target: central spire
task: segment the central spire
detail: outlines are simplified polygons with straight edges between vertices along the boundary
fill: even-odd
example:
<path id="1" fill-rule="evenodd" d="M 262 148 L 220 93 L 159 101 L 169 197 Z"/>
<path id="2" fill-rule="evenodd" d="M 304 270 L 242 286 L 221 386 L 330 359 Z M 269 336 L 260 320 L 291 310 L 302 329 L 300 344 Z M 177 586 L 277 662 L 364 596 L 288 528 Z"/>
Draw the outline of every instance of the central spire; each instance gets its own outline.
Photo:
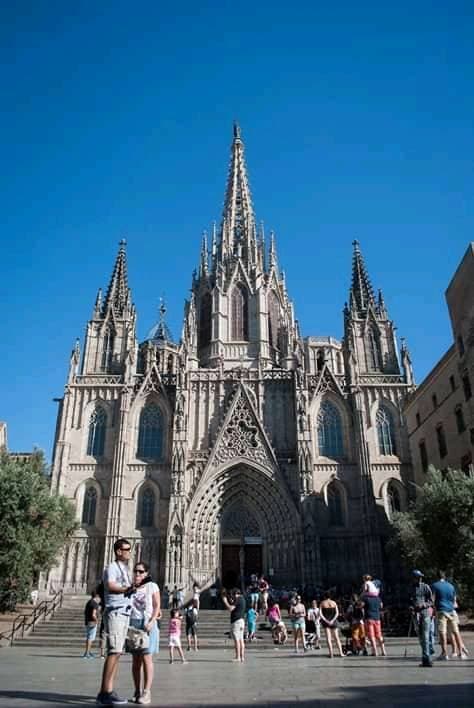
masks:
<path id="1" fill-rule="evenodd" d="M 230 164 L 223 211 L 221 238 L 222 255 L 238 254 L 248 258 L 252 252 L 252 245 L 255 241 L 255 221 L 244 153 L 244 146 L 239 125 L 234 122 Z"/>
<path id="2" fill-rule="evenodd" d="M 362 255 L 358 241 L 354 239 L 353 246 L 352 280 L 350 293 L 351 300 L 359 311 L 365 311 L 370 303 L 374 306 L 374 294 L 372 286 Z"/>

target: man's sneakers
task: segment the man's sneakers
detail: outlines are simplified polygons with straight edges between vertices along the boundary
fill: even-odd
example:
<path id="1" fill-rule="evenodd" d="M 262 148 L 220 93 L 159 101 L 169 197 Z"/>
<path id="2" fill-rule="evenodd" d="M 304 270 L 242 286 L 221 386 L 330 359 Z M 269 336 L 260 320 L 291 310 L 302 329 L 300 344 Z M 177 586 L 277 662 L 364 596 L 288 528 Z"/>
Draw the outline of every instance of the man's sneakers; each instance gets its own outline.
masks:
<path id="1" fill-rule="evenodd" d="M 440 661 L 449 661 L 449 656 L 447 654 L 443 653 L 441 655 L 437 657 L 437 660 Z"/>
<path id="2" fill-rule="evenodd" d="M 82 656 L 82 658 L 95 658 L 95 655 L 91 652 L 85 652 Z"/>
<path id="3" fill-rule="evenodd" d="M 127 699 L 120 696 L 114 691 L 110 692 L 101 692 L 97 695 L 96 704 L 98 705 L 105 706 L 124 705 L 128 703 Z"/>

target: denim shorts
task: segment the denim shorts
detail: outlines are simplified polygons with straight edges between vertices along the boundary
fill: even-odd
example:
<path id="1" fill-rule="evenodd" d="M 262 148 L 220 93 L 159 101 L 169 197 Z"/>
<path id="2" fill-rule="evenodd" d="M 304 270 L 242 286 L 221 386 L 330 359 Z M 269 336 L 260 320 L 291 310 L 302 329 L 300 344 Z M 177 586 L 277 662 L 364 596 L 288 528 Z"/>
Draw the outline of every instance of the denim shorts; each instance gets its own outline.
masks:
<path id="1" fill-rule="evenodd" d="M 97 624 L 93 624 L 91 623 L 85 626 L 85 632 L 86 640 L 92 642 L 96 639 L 97 628 Z"/>

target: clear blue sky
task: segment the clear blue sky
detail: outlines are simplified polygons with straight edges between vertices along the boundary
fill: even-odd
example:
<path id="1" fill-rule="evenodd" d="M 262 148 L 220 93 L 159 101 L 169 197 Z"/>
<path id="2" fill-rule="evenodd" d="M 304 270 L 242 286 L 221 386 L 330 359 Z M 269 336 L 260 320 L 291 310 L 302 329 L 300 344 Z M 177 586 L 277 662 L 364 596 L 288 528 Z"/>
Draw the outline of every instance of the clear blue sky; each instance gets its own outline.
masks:
<path id="1" fill-rule="evenodd" d="M 473 184 L 474 10 L 471 2 L 266 2 L 55 2 L 4 3 L 0 18 L 1 138 L 2 142 L 0 291 L 3 335 L 0 358 L 0 419 L 8 421 L 10 449 L 43 448 L 50 454 L 57 410 L 52 398 L 62 395 L 69 357 L 76 335 L 82 339 L 98 287 L 107 285 L 120 237 L 127 237 L 130 282 L 139 317 L 138 332 L 142 339 L 155 320 L 159 296 L 166 293 L 171 330 L 179 338 L 184 301 L 197 260 L 202 230 L 221 214 L 233 119 L 242 126 L 257 218 L 276 231 L 279 256 L 304 334 L 342 335 L 342 310 L 349 287 L 352 239 L 359 238 L 374 287 L 383 288 L 390 315 L 411 347 L 417 379 L 421 380 L 452 341 L 443 293 L 474 232 Z"/>

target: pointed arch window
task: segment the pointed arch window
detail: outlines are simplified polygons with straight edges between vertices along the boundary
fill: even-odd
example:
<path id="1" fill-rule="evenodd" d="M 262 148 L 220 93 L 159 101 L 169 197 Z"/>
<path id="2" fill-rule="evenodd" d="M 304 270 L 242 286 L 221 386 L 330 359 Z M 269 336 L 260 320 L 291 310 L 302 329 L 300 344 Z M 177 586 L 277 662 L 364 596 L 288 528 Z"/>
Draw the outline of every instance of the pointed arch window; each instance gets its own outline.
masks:
<path id="1" fill-rule="evenodd" d="M 367 339 L 368 351 L 368 366 L 369 370 L 376 371 L 381 370 L 382 366 L 382 359 L 380 342 L 380 338 L 378 332 L 372 327 L 370 327 L 368 333 Z"/>
<path id="2" fill-rule="evenodd" d="M 344 504 L 343 493 L 338 484 L 331 482 L 327 489 L 327 499 L 329 518 L 329 526 L 344 526 Z"/>
<path id="3" fill-rule="evenodd" d="M 231 299 L 231 337 L 233 341 L 248 341 L 248 297 L 246 289 L 240 284 L 233 288 Z"/>
<path id="4" fill-rule="evenodd" d="M 157 404 L 152 403 L 146 405 L 141 412 L 139 422 L 139 428 L 137 452 L 137 457 L 149 459 L 161 459 L 163 448 L 163 420 L 161 410 Z"/>
<path id="5" fill-rule="evenodd" d="M 268 319 L 269 341 L 271 347 L 278 348 L 279 321 L 280 311 L 278 298 L 272 290 L 268 297 Z"/>
<path id="6" fill-rule="evenodd" d="M 204 347 L 210 344 L 212 333 L 212 297 L 210 293 L 205 293 L 202 298 L 199 313 L 199 346 Z"/>
<path id="7" fill-rule="evenodd" d="M 155 510 L 155 495 L 153 491 L 150 487 L 146 487 L 140 496 L 137 517 L 137 528 L 149 528 L 154 526 Z"/>
<path id="8" fill-rule="evenodd" d="M 112 328 L 108 327 L 104 334 L 103 343 L 102 355 L 101 362 L 101 370 L 104 372 L 108 372 L 112 369 L 115 340 L 115 334 Z"/>
<path id="9" fill-rule="evenodd" d="M 380 407 L 377 412 L 376 417 L 376 422 L 379 450 L 380 455 L 396 455 L 395 432 L 393 420 L 391 413 L 384 407 Z"/>
<path id="10" fill-rule="evenodd" d="M 334 458 L 343 457 L 344 451 L 341 416 L 336 407 L 330 401 L 323 401 L 320 407 L 317 419 L 317 430 L 319 455 Z"/>
<path id="11" fill-rule="evenodd" d="M 104 409 L 99 406 L 93 412 L 90 418 L 89 425 L 87 454 L 97 458 L 98 457 L 102 457 L 104 454 L 107 417 Z"/>
<path id="12" fill-rule="evenodd" d="M 89 486 L 86 490 L 84 497 L 84 500 L 82 514 L 82 524 L 89 526 L 94 526 L 96 518 L 97 498 L 97 492 L 94 486 Z"/>

